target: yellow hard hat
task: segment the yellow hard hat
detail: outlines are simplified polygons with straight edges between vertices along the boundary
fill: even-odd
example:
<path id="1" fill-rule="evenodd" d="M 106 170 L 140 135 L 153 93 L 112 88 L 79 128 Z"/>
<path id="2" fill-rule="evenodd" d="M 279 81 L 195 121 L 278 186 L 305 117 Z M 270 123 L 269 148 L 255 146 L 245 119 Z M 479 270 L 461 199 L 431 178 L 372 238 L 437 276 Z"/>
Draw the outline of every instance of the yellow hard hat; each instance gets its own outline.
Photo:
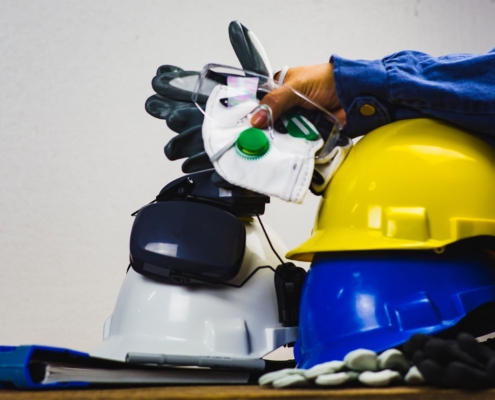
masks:
<path id="1" fill-rule="evenodd" d="M 311 261 L 315 253 L 323 252 L 391 249 L 435 249 L 465 238 L 488 235 L 495 236 L 495 149 L 480 139 L 456 127 L 440 121 L 428 119 L 410 119 L 396 122 L 379 128 L 368 134 L 357 143 L 333 178 L 322 197 L 311 238 L 303 244 L 287 253 L 287 259 Z"/>

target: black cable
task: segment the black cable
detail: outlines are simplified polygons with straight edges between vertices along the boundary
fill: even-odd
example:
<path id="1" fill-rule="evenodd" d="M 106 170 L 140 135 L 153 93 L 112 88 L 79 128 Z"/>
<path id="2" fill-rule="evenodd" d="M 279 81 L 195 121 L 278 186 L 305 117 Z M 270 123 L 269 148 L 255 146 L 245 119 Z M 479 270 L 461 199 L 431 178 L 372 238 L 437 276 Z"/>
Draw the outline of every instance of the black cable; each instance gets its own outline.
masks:
<path id="1" fill-rule="evenodd" d="M 173 270 L 169 273 L 171 278 L 179 277 L 180 278 L 193 279 L 200 282 L 217 285 L 219 284 L 227 286 L 236 288 L 240 288 L 244 286 L 255 274 L 258 270 L 263 269 L 268 269 L 272 270 L 277 275 L 277 271 L 270 266 L 260 266 L 255 269 L 243 282 L 238 285 L 232 284 L 227 282 L 221 281 L 215 279 L 211 279 L 194 274 L 181 271 L 177 271 Z"/>
<path id="2" fill-rule="evenodd" d="M 285 283 L 285 277 L 283 276 L 272 267 L 270 266 L 260 266 L 255 269 L 242 283 L 238 285 L 232 284 L 222 281 L 218 281 L 206 279 L 198 276 L 194 274 L 185 273 L 181 271 L 171 271 L 171 275 L 180 276 L 193 279 L 207 283 L 214 284 L 221 284 L 227 286 L 236 288 L 240 288 L 251 279 L 258 270 L 267 268 L 273 271 L 275 275 L 278 275 Z M 282 265 L 286 264 L 275 250 L 273 245 L 259 216 L 257 212 L 255 214 L 261 226 L 265 236 L 272 250 Z"/>
<path id="3" fill-rule="evenodd" d="M 271 248 L 274 253 L 279 260 L 281 264 L 285 264 L 285 263 L 281 258 L 277 252 L 275 250 L 268 235 L 260 218 L 257 212 L 255 214 L 261 226 L 264 233 Z"/>
<path id="4" fill-rule="evenodd" d="M 270 266 L 260 266 L 255 269 L 241 284 L 237 285 L 232 284 L 225 282 L 218 282 L 224 285 L 236 288 L 240 288 L 251 279 L 251 278 L 258 270 L 267 268 L 272 270 L 276 275 L 277 273 L 275 269 L 274 269 Z"/>

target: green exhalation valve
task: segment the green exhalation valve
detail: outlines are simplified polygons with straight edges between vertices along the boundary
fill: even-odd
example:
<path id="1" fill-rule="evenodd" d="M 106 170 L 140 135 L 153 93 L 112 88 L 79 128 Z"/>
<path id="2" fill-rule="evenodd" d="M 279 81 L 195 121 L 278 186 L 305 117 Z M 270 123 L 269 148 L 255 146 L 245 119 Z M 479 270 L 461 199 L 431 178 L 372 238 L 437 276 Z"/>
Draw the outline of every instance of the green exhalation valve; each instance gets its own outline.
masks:
<path id="1" fill-rule="evenodd" d="M 268 152 L 269 148 L 269 142 L 266 136 L 262 130 L 255 128 L 251 127 L 243 131 L 239 136 L 236 143 L 237 148 L 241 155 L 250 158 L 260 158 Z"/>
<path id="2" fill-rule="evenodd" d="M 306 118 L 301 115 L 297 114 L 291 114 L 285 122 L 286 127 L 290 136 L 298 138 L 303 138 L 309 141 L 314 141 L 318 139 L 319 135 L 317 131 L 315 131 L 314 127 Z"/>

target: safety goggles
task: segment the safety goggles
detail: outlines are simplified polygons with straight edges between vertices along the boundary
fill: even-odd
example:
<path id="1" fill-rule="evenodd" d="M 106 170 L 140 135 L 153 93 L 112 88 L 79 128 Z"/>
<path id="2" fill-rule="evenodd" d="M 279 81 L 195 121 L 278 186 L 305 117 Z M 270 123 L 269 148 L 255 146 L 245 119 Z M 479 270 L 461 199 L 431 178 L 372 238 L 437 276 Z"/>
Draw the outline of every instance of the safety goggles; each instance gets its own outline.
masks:
<path id="1" fill-rule="evenodd" d="M 238 68 L 217 64 L 207 64 L 202 70 L 192 95 L 192 100 L 205 116 L 214 121 L 216 125 L 226 127 L 226 128 L 244 124 L 258 113 L 262 112 L 266 121 L 266 129 L 272 140 L 277 141 L 275 133 L 283 134 L 288 133 L 292 136 L 305 138 L 309 140 L 323 139 L 324 144 L 317 154 L 316 158 L 325 158 L 337 144 L 340 136 L 341 126 L 335 116 L 319 104 L 286 84 L 280 84 L 271 78 L 249 71 Z M 272 91 L 282 87 L 287 88 L 300 99 L 298 106 L 284 112 L 277 120 L 273 120 L 271 110 L 268 106 L 260 103 L 264 96 Z M 212 93 L 221 106 L 206 106 Z M 214 109 L 217 110 L 225 107 L 226 113 L 210 112 Z M 220 152 L 215 157 L 219 157 L 224 153 Z M 225 151 L 229 148 L 230 144 L 227 144 Z"/>

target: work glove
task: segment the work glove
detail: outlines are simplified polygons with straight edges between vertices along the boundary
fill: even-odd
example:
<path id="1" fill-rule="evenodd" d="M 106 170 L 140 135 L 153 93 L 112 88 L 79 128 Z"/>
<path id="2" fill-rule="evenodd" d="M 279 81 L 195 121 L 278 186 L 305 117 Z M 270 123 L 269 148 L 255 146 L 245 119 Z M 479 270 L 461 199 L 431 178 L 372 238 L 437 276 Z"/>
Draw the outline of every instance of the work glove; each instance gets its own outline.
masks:
<path id="1" fill-rule="evenodd" d="M 156 94 L 148 98 L 145 105 L 145 109 L 150 115 L 166 121 L 168 128 L 179 134 L 169 141 L 164 149 L 166 157 L 170 160 L 176 160 L 186 158 L 182 166 L 182 172 L 191 173 L 214 168 L 204 148 L 202 130 L 204 115 L 192 101 L 192 95 L 200 73 L 196 71 L 186 71 L 179 67 L 171 65 L 164 65 L 158 68 L 156 75 L 152 81 L 152 86 Z M 264 51 L 255 35 L 236 20 L 229 24 L 229 37 L 235 52 L 243 68 L 269 77 L 272 71 Z M 233 186 L 217 174 L 213 172 L 211 180 L 218 186 L 227 188 Z M 202 93 L 197 98 L 198 105 L 204 109 L 209 93 Z"/>
<path id="2" fill-rule="evenodd" d="M 403 346 L 404 353 L 409 357 L 428 383 L 442 387 L 469 389 L 481 389 L 495 387 L 495 352 L 490 348 L 479 342 L 472 336 L 466 333 L 460 333 L 455 340 L 448 340 L 432 337 L 422 334 L 413 335 Z"/>
<path id="3" fill-rule="evenodd" d="M 179 134 L 167 143 L 164 150 L 166 157 L 170 160 L 186 159 L 182 166 L 183 173 L 191 173 L 214 168 L 204 150 L 202 135 L 202 127 L 204 115 L 193 102 L 191 96 L 200 72 L 186 71 L 178 67 L 170 65 L 164 65 L 158 68 L 156 75 L 151 82 L 156 94 L 147 99 L 145 106 L 146 111 L 154 117 L 165 120 L 169 129 Z M 197 104 L 204 107 L 204 98 L 202 102 Z"/>
<path id="4" fill-rule="evenodd" d="M 341 386 L 351 383 L 360 383 L 367 386 L 376 387 L 381 387 L 403 382 L 410 384 L 418 384 L 425 381 L 415 366 L 411 367 L 410 363 L 398 349 L 390 349 L 378 355 L 372 351 L 364 349 L 357 349 L 347 354 L 342 361 L 332 361 L 320 364 L 308 369 L 286 369 L 263 375 L 259 380 L 260 386 L 270 386 L 275 388 L 321 386 Z"/>
<path id="5" fill-rule="evenodd" d="M 191 98 L 199 76 L 199 72 L 193 71 L 185 71 L 177 66 L 165 65 L 158 69 L 157 73 L 152 82 L 156 95 L 150 97 L 145 104 L 147 112 L 160 119 L 165 119 L 169 128 L 179 134 L 165 145 L 165 154 L 170 160 L 174 160 L 186 158 L 182 166 L 182 172 L 191 173 L 214 168 L 209 155 L 205 152 L 204 143 L 204 115 L 193 102 Z M 256 36 L 239 22 L 235 21 L 229 25 L 229 36 L 235 52 L 243 68 L 267 76 L 273 76 L 273 71 L 264 50 Z M 334 151 L 324 159 L 317 159 L 315 165 L 310 185 L 311 191 L 315 194 L 322 194 L 331 178 L 345 158 L 352 145 L 349 139 L 342 137 Z M 268 191 L 263 192 L 263 186 L 248 187 L 253 190 L 287 199 L 277 193 L 281 192 L 285 194 L 286 190 L 273 190 L 273 179 Z M 234 186 L 215 172 L 210 179 L 218 186 L 228 188 Z M 198 96 L 197 100 L 198 106 L 204 110 L 209 93 L 206 91 Z M 299 194 L 290 201 L 302 201 L 303 194 Z M 242 186 L 243 180 L 226 178 Z M 225 171 L 221 174 L 226 176 Z"/>

